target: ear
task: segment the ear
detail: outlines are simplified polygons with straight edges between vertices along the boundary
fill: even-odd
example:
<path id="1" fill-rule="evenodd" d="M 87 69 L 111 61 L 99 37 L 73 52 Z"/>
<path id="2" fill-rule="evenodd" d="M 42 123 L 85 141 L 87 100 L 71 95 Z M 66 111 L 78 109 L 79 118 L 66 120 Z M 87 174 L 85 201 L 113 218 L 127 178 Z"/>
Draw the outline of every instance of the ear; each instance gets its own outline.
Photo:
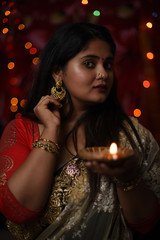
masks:
<path id="1" fill-rule="evenodd" d="M 58 80 L 63 80 L 63 73 L 62 69 L 61 69 L 57 66 L 55 67 L 54 67 L 52 75 L 52 76 L 54 79 L 56 83 Z"/>

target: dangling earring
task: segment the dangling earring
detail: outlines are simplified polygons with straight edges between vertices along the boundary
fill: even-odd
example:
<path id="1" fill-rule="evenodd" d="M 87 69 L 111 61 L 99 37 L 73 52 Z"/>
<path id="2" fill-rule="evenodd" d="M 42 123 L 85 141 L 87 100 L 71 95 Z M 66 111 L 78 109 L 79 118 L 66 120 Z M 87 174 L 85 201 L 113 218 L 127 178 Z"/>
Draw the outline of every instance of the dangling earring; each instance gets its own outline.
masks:
<path id="1" fill-rule="evenodd" d="M 53 86 L 51 89 L 51 95 L 56 98 L 58 98 L 58 99 L 60 102 L 64 99 L 66 95 L 66 91 L 62 86 L 62 80 L 58 80 L 56 83 L 56 86 Z"/>

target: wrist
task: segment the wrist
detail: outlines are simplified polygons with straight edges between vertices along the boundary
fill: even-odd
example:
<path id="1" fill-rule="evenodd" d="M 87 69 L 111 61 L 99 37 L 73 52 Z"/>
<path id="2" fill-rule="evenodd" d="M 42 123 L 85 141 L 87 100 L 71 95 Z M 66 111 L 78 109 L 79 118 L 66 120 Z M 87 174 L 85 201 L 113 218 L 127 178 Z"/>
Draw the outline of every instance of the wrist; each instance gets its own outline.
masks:
<path id="1" fill-rule="evenodd" d="M 129 181 L 126 181 L 124 182 L 115 177 L 112 177 L 112 181 L 116 184 L 117 187 L 121 189 L 121 190 L 125 192 L 130 191 L 136 188 L 137 187 L 138 187 L 142 180 L 142 177 L 138 174 L 135 178 Z"/>
<path id="2" fill-rule="evenodd" d="M 59 129 L 55 128 L 50 129 L 52 128 L 44 128 L 40 137 L 45 139 L 49 139 L 51 141 L 57 142 L 59 137 Z"/>

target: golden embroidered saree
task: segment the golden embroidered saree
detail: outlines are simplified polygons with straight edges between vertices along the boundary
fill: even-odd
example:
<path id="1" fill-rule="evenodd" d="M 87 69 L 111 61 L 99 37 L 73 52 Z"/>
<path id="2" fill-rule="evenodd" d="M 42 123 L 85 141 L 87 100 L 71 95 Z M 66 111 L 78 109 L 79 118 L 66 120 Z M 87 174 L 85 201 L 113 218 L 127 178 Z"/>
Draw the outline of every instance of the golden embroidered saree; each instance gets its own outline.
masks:
<path id="1" fill-rule="evenodd" d="M 27 224 L 15 224 L 9 221 L 7 223 L 8 228 L 17 240 L 67 240 L 73 239 L 90 240 L 126 240 L 132 240 L 132 233 L 128 227 L 123 217 L 119 203 L 114 183 L 106 176 L 101 176 L 99 189 L 94 201 L 91 204 L 89 200 L 90 189 L 88 173 L 83 161 L 76 156 L 75 156 L 61 169 L 57 173 L 54 179 L 53 185 L 48 203 L 44 210 L 41 214 L 38 219 Z M 141 168 L 141 172 L 143 172 L 143 178 L 149 187 L 155 194 L 160 202 L 160 154 L 159 147 L 149 131 L 143 128 L 136 120 L 132 120 L 138 132 L 145 150 L 145 160 L 140 154 L 139 159 Z M 131 146 L 124 133 L 120 131 L 120 147 L 131 148 Z M 133 134 L 130 126 L 127 126 L 136 143 L 138 144 L 136 138 Z"/>

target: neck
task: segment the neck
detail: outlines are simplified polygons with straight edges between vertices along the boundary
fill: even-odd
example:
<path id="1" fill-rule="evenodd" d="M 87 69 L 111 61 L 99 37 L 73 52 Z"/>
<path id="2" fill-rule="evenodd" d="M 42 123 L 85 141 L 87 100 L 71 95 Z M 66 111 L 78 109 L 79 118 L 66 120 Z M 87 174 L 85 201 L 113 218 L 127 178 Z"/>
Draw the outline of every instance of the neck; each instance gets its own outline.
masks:
<path id="1" fill-rule="evenodd" d="M 67 123 L 68 122 L 73 124 L 74 125 L 79 118 L 87 111 L 87 108 L 85 108 L 81 106 L 74 105 L 73 107 L 73 111 L 71 116 L 63 122 Z M 68 103 L 65 107 L 64 105 L 63 111 L 64 112 L 62 112 L 64 116 L 67 116 L 69 112 L 69 105 Z"/>

